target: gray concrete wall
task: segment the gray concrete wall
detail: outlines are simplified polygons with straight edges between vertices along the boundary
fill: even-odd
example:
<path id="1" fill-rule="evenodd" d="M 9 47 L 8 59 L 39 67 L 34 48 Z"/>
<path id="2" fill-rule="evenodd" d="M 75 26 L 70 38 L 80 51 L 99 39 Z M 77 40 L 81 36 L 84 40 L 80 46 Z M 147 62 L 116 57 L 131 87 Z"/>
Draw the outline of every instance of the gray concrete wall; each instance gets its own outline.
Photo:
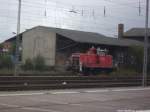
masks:
<path id="1" fill-rule="evenodd" d="M 23 47 L 22 58 L 23 64 L 25 61 L 25 60 L 29 58 L 32 59 L 38 55 L 40 55 L 45 58 L 46 62 L 46 64 L 50 66 L 54 66 L 55 64 L 55 57 L 56 41 L 56 33 L 48 31 L 47 29 L 38 27 L 36 28 L 35 28 L 31 30 L 24 33 L 23 32 L 22 47 Z"/>

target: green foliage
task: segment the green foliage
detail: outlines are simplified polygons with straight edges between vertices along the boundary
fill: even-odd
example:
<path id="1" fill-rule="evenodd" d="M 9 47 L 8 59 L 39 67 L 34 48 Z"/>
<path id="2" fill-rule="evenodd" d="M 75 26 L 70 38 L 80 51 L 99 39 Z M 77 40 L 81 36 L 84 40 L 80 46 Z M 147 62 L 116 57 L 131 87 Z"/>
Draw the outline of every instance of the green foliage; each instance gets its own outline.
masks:
<path id="1" fill-rule="evenodd" d="M 46 70 L 45 69 L 46 65 L 45 64 L 45 59 L 41 56 L 39 55 L 33 59 L 34 69 L 40 71 Z"/>
<path id="2" fill-rule="evenodd" d="M 22 66 L 23 70 L 33 70 L 34 66 L 33 65 L 33 61 L 30 59 L 28 59 L 24 62 L 26 63 Z"/>
<path id="3" fill-rule="evenodd" d="M 31 60 L 32 59 L 28 59 L 26 60 L 24 65 L 22 65 L 23 70 L 32 70 L 41 71 L 46 70 L 47 66 L 45 64 L 45 60 L 42 56 L 38 55 L 38 56 Z"/>
<path id="4" fill-rule="evenodd" d="M 16 45 L 14 41 L 12 44 L 12 46 L 10 50 L 10 54 L 15 55 L 16 49 Z"/>
<path id="5" fill-rule="evenodd" d="M 10 55 L 1 55 L 0 58 L 0 68 L 3 69 L 3 68 L 8 69 L 12 69 L 13 67 L 13 63 Z"/>
<path id="6" fill-rule="evenodd" d="M 126 68 L 119 68 L 119 69 L 114 71 L 109 74 L 111 76 L 132 76 L 140 74 L 136 71 L 137 70 Z"/>

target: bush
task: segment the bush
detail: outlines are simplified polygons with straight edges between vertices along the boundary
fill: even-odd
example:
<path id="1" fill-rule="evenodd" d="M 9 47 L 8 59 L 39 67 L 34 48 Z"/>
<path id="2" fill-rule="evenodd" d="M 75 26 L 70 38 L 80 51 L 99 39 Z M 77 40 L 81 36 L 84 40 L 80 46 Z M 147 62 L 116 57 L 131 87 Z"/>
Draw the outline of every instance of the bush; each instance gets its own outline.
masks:
<path id="1" fill-rule="evenodd" d="M 25 70 L 31 70 L 42 71 L 50 69 L 49 68 L 47 65 L 46 67 L 45 60 L 42 56 L 38 55 L 38 56 L 32 59 L 27 59 L 23 65 L 22 64 L 22 69 Z"/>
<path id="2" fill-rule="evenodd" d="M 33 70 L 34 66 L 33 65 L 33 61 L 30 59 L 28 59 L 24 62 L 26 63 L 22 66 L 23 70 Z"/>
<path id="3" fill-rule="evenodd" d="M 13 67 L 13 63 L 10 55 L 1 55 L 0 58 L 0 68 L 5 69 L 12 69 Z"/>
<path id="4" fill-rule="evenodd" d="M 32 70 L 41 71 L 46 70 L 47 67 L 45 63 L 45 60 L 42 56 L 38 55 L 38 56 L 31 60 L 32 59 L 27 59 L 24 64 L 25 65 L 22 65 L 23 70 Z"/>
<path id="5" fill-rule="evenodd" d="M 136 74 L 136 77 L 139 73 L 133 69 L 128 69 L 130 68 L 126 69 L 128 68 L 121 68 L 118 70 L 116 70 L 110 73 L 111 76 L 135 76 Z"/>
<path id="6" fill-rule="evenodd" d="M 36 70 L 41 71 L 45 70 L 46 67 L 45 60 L 42 56 L 39 55 L 33 59 L 33 63 L 35 71 Z"/>

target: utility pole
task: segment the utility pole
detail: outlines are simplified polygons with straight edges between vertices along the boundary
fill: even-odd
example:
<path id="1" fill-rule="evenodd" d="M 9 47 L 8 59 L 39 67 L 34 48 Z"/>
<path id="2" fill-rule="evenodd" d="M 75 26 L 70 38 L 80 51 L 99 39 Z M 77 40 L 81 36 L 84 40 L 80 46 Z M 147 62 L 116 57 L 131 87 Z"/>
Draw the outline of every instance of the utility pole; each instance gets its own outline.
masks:
<path id="1" fill-rule="evenodd" d="M 144 54 L 143 67 L 143 79 L 142 84 L 144 88 L 147 84 L 147 70 L 148 56 L 148 42 L 149 44 L 148 39 L 148 26 L 149 12 L 149 0 L 146 0 L 146 12 L 145 25 L 145 32 L 144 45 Z"/>
<path id="2" fill-rule="evenodd" d="M 139 16 L 141 16 L 141 1 L 139 0 Z"/>
<path id="3" fill-rule="evenodd" d="M 16 46 L 15 59 L 15 68 L 14 75 L 17 76 L 18 75 L 19 61 L 19 55 L 20 41 L 20 35 L 19 37 L 20 31 L 20 26 L 21 12 L 21 0 L 18 0 L 19 4 L 18 2 L 18 11 L 17 24 L 17 28 L 16 41 Z"/>

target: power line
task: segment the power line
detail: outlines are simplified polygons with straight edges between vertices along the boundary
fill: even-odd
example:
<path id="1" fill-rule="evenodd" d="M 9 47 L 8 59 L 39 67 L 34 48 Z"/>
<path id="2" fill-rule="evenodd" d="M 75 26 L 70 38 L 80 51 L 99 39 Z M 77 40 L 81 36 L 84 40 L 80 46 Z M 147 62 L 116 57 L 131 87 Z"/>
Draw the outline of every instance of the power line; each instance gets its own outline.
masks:
<path id="1" fill-rule="evenodd" d="M 30 20 L 39 22 L 39 20 L 40 22 L 42 18 L 40 19 L 36 19 L 33 17 L 33 13 L 32 15 L 29 19 L 29 15 L 24 17 L 23 16 L 23 20 L 25 20 L 30 21 Z M 64 17 L 60 17 L 62 18 L 68 22 L 69 21 L 75 23 L 80 24 L 81 20 L 82 19 L 69 20 L 71 19 Z M 94 20 L 96 21 L 94 22 L 98 25 L 102 24 L 100 22 L 95 22 L 97 21 L 99 20 Z M 47 16 L 47 18 L 52 18 L 54 16 Z M 116 17 L 114 16 L 110 16 L 108 17 L 114 18 Z M 91 20 L 88 22 L 93 22 Z M 107 23 L 110 23 L 108 21 L 107 19 Z M 119 18 L 117 17 L 115 18 L 117 19 Z M 128 19 L 126 18 L 122 17 L 125 19 Z M 133 18 L 132 21 L 134 20 L 135 21 Z M 83 23 L 85 23 L 85 19 L 84 22 Z M 12 18 L 15 19 L 17 18 Z M 130 18 L 129 20 L 131 20 Z M 104 25 L 103 23 L 102 25 Z M 28 12 L 28 14 L 29 14 L 29 13 Z M 121 20 L 121 19 L 120 18 L 120 20 Z M 82 25 L 83 25 L 84 24 L 82 24 Z"/>
<path id="2" fill-rule="evenodd" d="M 139 0 L 139 16 L 141 16 L 141 1 Z"/>
<path id="3" fill-rule="evenodd" d="M 39 13 L 40 12 L 32 12 L 27 10 L 26 12 L 25 10 L 21 12 L 23 12 L 23 14 L 29 14 L 27 15 L 31 14 L 35 16 L 43 16 L 44 15 L 43 12 Z M 5 15 L 7 13 L 0 13 Z M 99 15 L 95 16 L 98 17 L 98 16 Z M 38 13 L 38 14 L 37 15 L 37 13 Z M 69 13 L 68 12 L 68 14 L 69 14 Z M 3 16 L 3 15 L 2 14 L 2 16 Z M 80 17 L 80 16 L 79 15 L 79 17 Z"/>
<path id="4" fill-rule="evenodd" d="M 83 12 L 83 6 L 82 9 L 78 9 L 78 11 L 77 9 L 78 13 L 82 14 Z M 69 12 L 68 10 L 70 9 L 65 8 L 65 9 L 61 7 L 61 11 L 62 10 Z M 55 7 L 57 6 L 52 6 L 51 4 L 51 7 Z M 140 5 L 140 10 L 142 10 L 141 7 Z M 31 5 L 31 4 L 27 4 L 30 5 Z M 43 6 L 42 8 L 44 8 Z M 58 6 L 57 8 L 59 8 Z M 117 8 L 116 6 L 115 8 Z M 33 6 L 34 5 L 32 5 L 32 6 Z M 41 6 L 40 5 L 40 7 L 41 7 Z M 100 8 L 100 7 L 99 6 L 99 8 Z M 138 6 L 138 8 L 139 8 L 139 7 Z M 47 7 L 47 9 L 48 9 L 48 8 Z M 118 9 L 119 9 L 119 8 L 118 7 Z M 84 10 L 85 10 L 85 9 L 84 8 Z"/>
<path id="5" fill-rule="evenodd" d="M 64 5 L 68 5 L 68 6 L 72 5 L 80 7 L 99 7 L 104 5 L 92 5 L 94 6 L 88 5 L 78 5 L 67 3 L 62 2 L 55 0 L 50 0 L 50 2 L 55 2 L 62 5 L 63 4 Z M 128 7 L 135 8 L 139 8 L 135 6 L 131 6 L 130 7 L 131 3 L 126 4 L 128 3 L 119 3 L 114 1 L 108 0 L 103 0 L 110 3 L 114 3 L 114 4 Z M 134 4 L 137 3 L 139 2 L 134 2 Z M 143 8 L 144 8 L 144 7 L 143 6 Z"/>
<path id="6" fill-rule="evenodd" d="M 50 3 L 54 3 L 58 5 L 56 6 L 70 7 L 70 5 L 72 6 L 79 7 L 83 7 L 81 8 L 86 7 L 90 8 L 97 7 L 101 7 L 104 5 L 92 5 L 94 6 L 90 5 L 74 5 L 76 4 L 72 5 L 67 3 L 61 2 L 60 1 L 58 2 L 59 1 L 50 0 L 49 4 Z M 131 6 L 130 7 L 131 3 L 126 4 L 124 3 L 120 3 L 113 1 L 108 0 L 110 1 L 106 0 L 104 0 L 104 1 L 118 5 L 125 6 L 133 8 L 140 8 L 138 6 L 134 7 L 136 6 Z M 36 4 L 36 5 L 41 6 L 45 6 L 45 3 L 43 2 L 28 2 L 30 1 L 23 0 L 22 4 L 23 3 Z M 17 4 L 17 2 L 12 2 L 14 3 L 6 3 L 9 4 Z M 138 5 L 138 1 L 136 2 L 134 2 L 134 4 L 137 3 Z M 142 7 L 143 8 L 146 6 Z M 141 3 L 143 3 L 142 1 Z M 47 2 L 48 4 L 48 1 Z"/>
<path id="7" fill-rule="evenodd" d="M 24 22 L 27 21 L 31 21 L 29 20 L 36 22 L 34 23 L 39 23 L 40 20 L 34 18 L 30 18 L 27 17 L 23 18 Z M 81 25 L 88 27 L 92 27 L 91 26 L 82 24 L 80 24 L 80 21 L 76 22 L 78 21 L 73 21 L 73 23 L 75 23 L 79 25 Z M 103 26 L 104 26 L 104 24 L 98 23 L 96 24 Z M 63 19 L 65 20 L 67 21 L 69 20 L 66 20 L 68 18 Z M 12 24 L 16 24 L 15 21 L 14 23 L 10 23 Z M 23 25 L 27 25 L 22 23 L 21 23 Z M 71 19 L 70 21 L 72 22 Z M 82 23 L 84 23 L 83 21 Z M 75 26 L 75 25 L 74 24 L 74 26 Z"/>
<path id="8" fill-rule="evenodd" d="M 77 23 L 76 19 L 75 21 L 74 19 L 73 21 L 68 18 L 61 17 L 65 19 L 62 21 L 66 20 L 68 23 L 68 21 L 78 24 L 82 25 L 84 24 L 80 24 L 80 18 Z M 38 21 L 42 21 L 40 19 L 36 19 L 32 17 L 31 18 L 27 18 L 30 16 L 26 17 L 27 16 L 23 17 L 23 19 L 29 21 L 30 20 L 40 22 Z M 96 22 L 96 19 L 95 22 L 97 25 L 101 25 L 101 24 L 100 22 Z M 84 19 L 84 22 L 82 22 L 87 24 L 87 21 L 86 23 Z M 53 16 L 47 16 L 51 18 Z M 118 16 L 117 20 L 119 18 Z M 102 25 L 106 25 L 104 24 L 102 24 Z M 42 19 L 42 18 L 41 17 L 41 19 Z M 125 19 L 126 19 L 126 18 L 125 17 Z M 134 21 L 135 21 L 135 20 L 134 19 Z M 25 21 L 24 20 L 24 22 L 25 22 Z M 89 23 L 90 23 L 90 22 L 89 21 Z M 61 24 L 61 23 L 60 22 L 60 24 Z"/>
<path id="9" fill-rule="evenodd" d="M 74 23 L 78 24 L 78 26 L 74 25 L 71 26 L 79 27 L 80 24 L 80 26 L 85 25 L 80 23 L 83 21 L 84 24 L 85 22 L 85 20 L 86 20 L 84 16 L 85 16 L 85 9 L 83 14 L 83 16 L 84 17 L 79 19 L 78 17 L 81 17 L 82 11 L 83 10 L 81 7 L 81 12 L 76 14 L 80 14 L 77 16 L 78 15 L 69 14 L 69 8 L 67 9 L 66 7 L 64 11 L 63 8 L 57 7 L 54 5 L 55 6 L 50 6 L 56 8 L 60 8 L 59 14 L 60 13 L 64 12 L 62 11 L 67 12 L 66 14 L 68 15 L 65 15 L 69 17 L 62 17 L 62 15 L 55 15 L 55 17 L 54 16 L 50 16 L 48 12 L 46 11 L 50 9 L 50 10 L 53 8 L 47 8 L 47 6 L 45 10 L 46 14 L 45 14 L 46 16 L 46 21 L 50 21 L 51 20 L 47 20 L 47 19 L 52 17 L 56 19 L 53 20 L 55 21 L 55 25 L 59 24 L 63 24 L 59 21 L 61 21 L 60 18 L 62 18 L 62 21 L 68 21 L 66 22 L 70 21 L 69 25 L 70 24 L 76 24 Z M 30 11 L 25 11 L 25 10 L 22 12 L 23 14 L 24 15 L 23 17 L 23 20 L 31 21 L 30 20 L 35 21 L 35 23 L 40 21 L 43 19 L 44 19 L 44 3 L 42 8 L 41 6 L 42 11 L 40 12 L 42 13 L 37 12 L 40 13 L 38 14 L 35 13 L 35 15 L 32 11 L 28 12 Z M 100 24 L 100 22 L 97 22 L 99 18 L 98 17 L 98 12 L 97 14 L 95 10 L 94 9 L 94 13 L 93 15 L 98 19 L 95 19 L 92 24 L 95 25 L 101 25 L 105 26 L 105 24 Z M 39 8 L 41 3 L 38 4 L 40 5 L 35 4 L 37 5 L 29 4 L 27 6 L 27 4 L 25 1 L 22 5 L 28 9 L 29 8 L 31 8 L 31 6 L 36 6 L 38 10 L 38 6 Z M 107 24 L 109 23 L 108 20 L 111 20 L 109 19 L 108 19 L 110 17 L 118 19 L 121 17 L 119 15 L 118 17 L 109 15 L 106 17 L 109 17 L 106 19 L 105 17 L 106 21 L 107 19 Z M 120 20 L 126 19 L 132 21 L 130 20 L 135 20 L 133 19 L 122 17 Z M 42 18 L 38 19 L 35 19 L 34 15 L 35 16 L 40 16 L 38 15 L 41 14 L 40 17 Z M 72 20 L 71 18 L 76 18 Z M 15 17 L 12 19 L 16 19 Z M 88 20 L 90 22 L 92 22 L 90 19 L 90 21 Z M 26 17 L 25 18 L 24 16 L 28 16 Z M 78 11 L 80 10 L 78 9 L 77 9 Z M 11 17 L 9 16 L 8 16 L 9 18 Z M 85 19 L 83 20 L 81 19 Z"/>
<path id="10" fill-rule="evenodd" d="M 41 13 L 38 12 L 25 11 L 26 10 L 22 11 L 24 16 L 26 13 L 27 15 L 32 14 L 32 16 L 34 17 L 34 16 L 37 16 L 40 17 L 41 16 L 41 17 L 45 17 L 43 16 L 44 15 L 43 12 L 41 11 Z M 3 13 L 3 14 L 6 14 L 6 13 Z M 98 15 L 96 16 L 98 18 Z M 118 17 L 121 17 L 121 16 L 118 16 Z M 78 16 L 79 18 L 80 16 Z M 48 12 L 47 12 L 48 13 Z M 2 13 L 1 13 L 2 14 Z M 37 13 L 38 13 L 38 14 Z M 68 14 L 69 14 L 69 13 Z M 3 15 L 2 15 L 3 16 Z M 70 16 L 70 15 L 69 15 Z M 74 17 L 74 16 L 73 16 Z"/>
<path id="11" fill-rule="evenodd" d="M 32 6 L 32 8 L 35 7 L 39 8 L 39 6 L 38 6 L 34 4 L 35 5 L 31 4 L 27 4 L 24 2 L 21 4 L 25 7 L 30 7 L 29 8 Z M 64 10 L 61 6 L 61 11 L 64 11 L 69 12 L 69 9 L 65 8 Z M 45 10 L 45 16 L 46 14 L 47 11 L 46 10 L 51 10 L 53 8 L 46 8 Z M 84 12 L 81 11 L 84 9 L 80 9 L 80 12 L 78 12 L 80 15 Z M 51 4 L 51 7 L 55 8 L 59 8 L 60 7 L 52 6 Z M 40 8 L 43 9 L 45 9 L 43 8 L 45 7 L 40 5 Z M 116 13 L 116 12 L 115 11 L 115 13 Z M 27 8 L 27 9 L 28 9 L 28 8 Z"/>
<path id="12" fill-rule="evenodd" d="M 138 9 L 139 7 L 137 6 L 130 6 L 130 4 L 122 3 L 117 2 L 109 0 L 103 0 L 113 4 L 115 4 L 119 6 L 123 6 L 127 7 L 134 8 Z M 143 7 L 141 7 L 141 8 L 145 8 Z M 137 1 L 137 3 L 138 3 L 138 2 Z"/>

